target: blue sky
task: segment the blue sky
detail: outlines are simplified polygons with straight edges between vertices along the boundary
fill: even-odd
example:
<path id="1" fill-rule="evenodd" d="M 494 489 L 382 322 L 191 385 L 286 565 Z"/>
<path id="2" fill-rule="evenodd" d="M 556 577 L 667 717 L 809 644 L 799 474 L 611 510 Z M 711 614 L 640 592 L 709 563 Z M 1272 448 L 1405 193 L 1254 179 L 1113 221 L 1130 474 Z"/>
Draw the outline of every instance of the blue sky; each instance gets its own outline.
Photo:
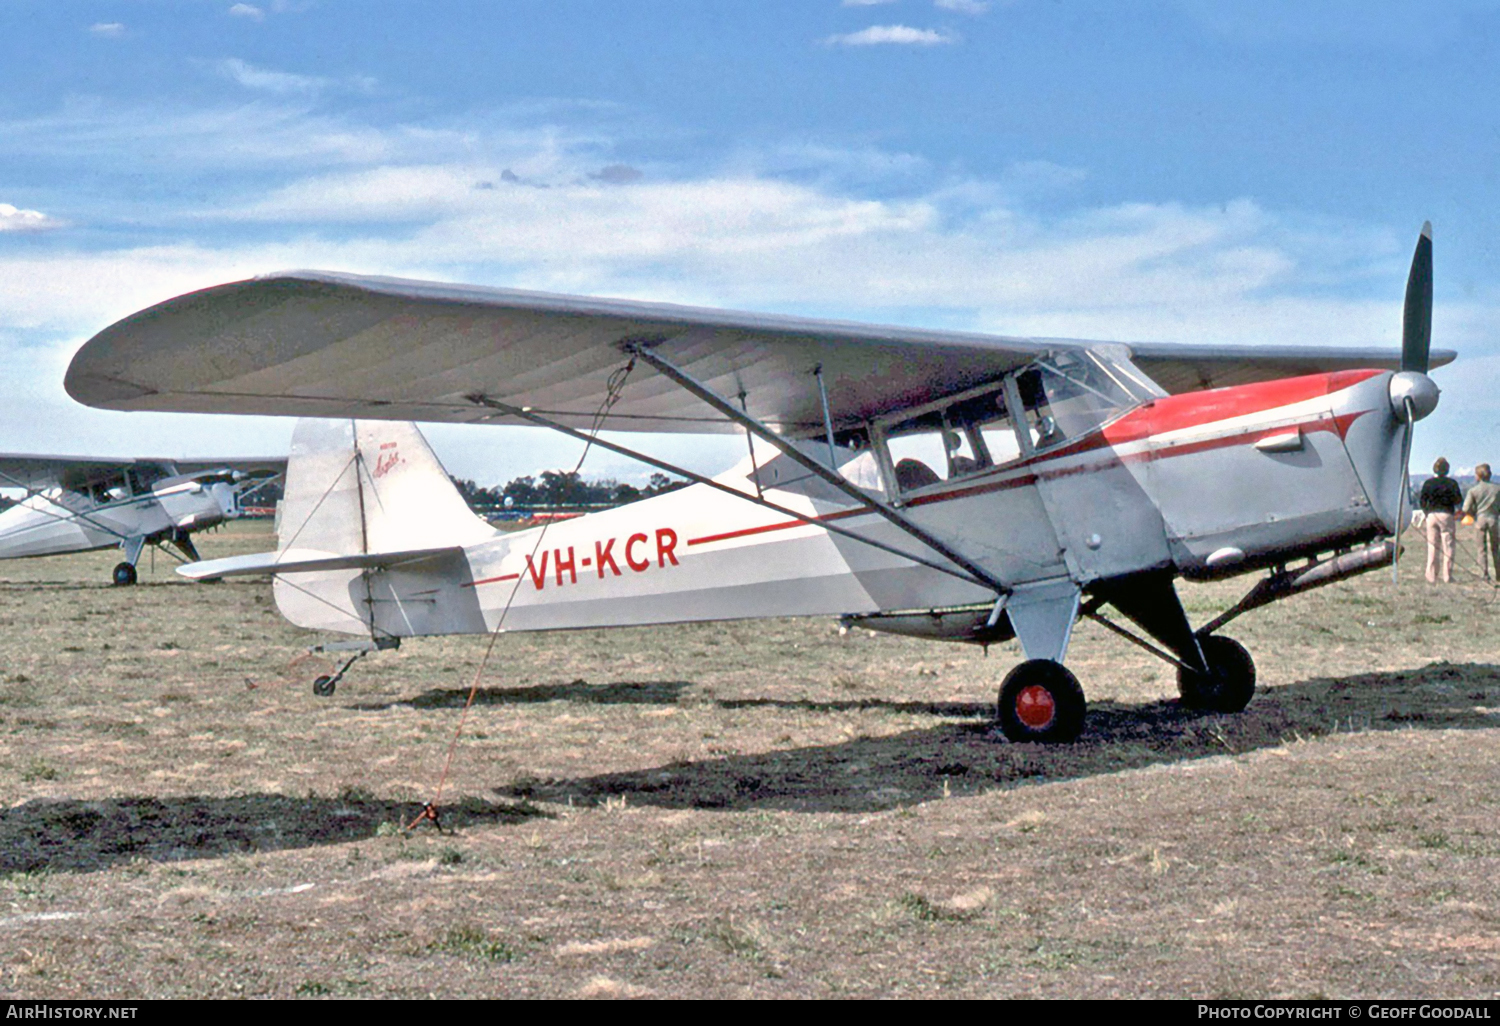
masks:
<path id="1" fill-rule="evenodd" d="M 1413 463 L 1500 461 L 1500 70 L 1500 0 L 1418 3 L 1149 0 L 843 0 L 590 0 L 360 1 L 0 0 L 0 350 L 0 447 L 16 451 L 236 454 L 284 449 L 289 423 L 100 413 L 71 404 L 59 383 L 71 351 L 112 320 L 183 291 L 276 269 L 310 267 L 1020 334 L 1211 343 L 1397 344 L 1404 276 L 1420 223 L 1434 221 L 1437 261 L 1435 344 L 1459 350 L 1461 363 L 1438 374 L 1444 404 L 1418 434 Z M 450 470 L 488 483 L 572 461 L 569 445 L 527 431 L 432 430 Z M 712 470 L 737 457 L 738 447 L 673 440 L 672 455 Z M 599 453 L 592 473 L 630 475 Z"/>

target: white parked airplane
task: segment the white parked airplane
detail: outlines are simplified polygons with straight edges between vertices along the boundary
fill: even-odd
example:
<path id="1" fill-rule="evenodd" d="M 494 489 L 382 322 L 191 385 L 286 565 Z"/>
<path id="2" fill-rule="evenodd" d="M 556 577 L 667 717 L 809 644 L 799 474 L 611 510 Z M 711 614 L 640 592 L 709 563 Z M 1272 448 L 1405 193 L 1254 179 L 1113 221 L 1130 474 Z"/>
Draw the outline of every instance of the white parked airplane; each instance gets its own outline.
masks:
<path id="1" fill-rule="evenodd" d="M 0 513 L 0 560 L 120 547 L 124 558 L 112 571 L 115 585 L 131 585 L 137 581 L 136 565 L 146 545 L 172 546 L 191 562 L 200 559 L 190 534 L 241 515 L 244 501 L 284 474 L 286 460 L 176 461 L 161 459 L 115 460 L 83 457 L 0 454 L 0 489 L 21 489 L 25 497 Z"/>
<path id="2" fill-rule="evenodd" d="M 997 704 L 1000 727 L 1012 740 L 1071 740 L 1082 729 L 1086 700 L 1063 660 L 1078 616 L 1096 619 L 1176 665 L 1182 698 L 1196 707 L 1235 712 L 1250 700 L 1256 673 L 1246 650 L 1216 631 L 1232 618 L 1261 604 L 1391 562 L 1403 505 L 1411 425 L 1437 405 L 1430 364 L 1431 241 L 1425 227 L 1408 282 L 1403 351 L 1122 344 L 939 332 L 311 272 L 279 274 L 184 295 L 105 328 L 76 355 L 65 384 L 75 399 L 103 408 L 273 414 L 352 419 L 302 422 L 294 435 L 278 552 L 180 567 L 190 577 L 274 572 L 277 605 L 294 624 L 362 635 L 381 648 L 410 636 L 835 613 L 871 628 L 982 644 L 1017 636 L 1028 659 L 1007 676 Z M 502 535 L 468 513 L 416 428 L 409 420 L 543 425 L 582 439 L 598 431 L 745 431 L 750 444 L 744 464 L 711 480 L 601 437 L 593 442 L 695 480 L 693 487 L 537 530 Z M 1265 574 L 1235 609 L 1194 630 L 1177 598 L 1174 581 L 1254 572 Z M 1150 640 L 1104 613 L 1111 606 Z"/>

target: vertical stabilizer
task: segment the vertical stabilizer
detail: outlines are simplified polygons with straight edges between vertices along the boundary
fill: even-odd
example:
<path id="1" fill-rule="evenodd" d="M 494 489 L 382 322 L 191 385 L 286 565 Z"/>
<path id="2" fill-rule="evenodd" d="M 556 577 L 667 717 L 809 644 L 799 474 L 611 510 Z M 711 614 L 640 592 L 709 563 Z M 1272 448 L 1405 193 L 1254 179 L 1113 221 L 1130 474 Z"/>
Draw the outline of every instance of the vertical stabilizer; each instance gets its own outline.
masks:
<path id="1" fill-rule="evenodd" d="M 312 550 L 342 555 L 471 545 L 494 537 L 497 531 L 471 512 L 415 424 L 400 421 L 299 420 L 293 436 L 285 493 L 278 512 L 280 549 Z"/>
<path id="2" fill-rule="evenodd" d="M 400 422 L 303 419 L 294 431 L 283 499 L 278 510 L 278 550 L 305 558 L 462 547 L 486 541 L 499 533 L 470 511 L 415 424 Z M 394 576 L 374 568 L 278 574 L 273 590 L 282 615 L 300 626 L 353 633 L 444 633 L 443 624 L 415 624 L 396 588 Z M 464 625 L 471 630 L 476 611 L 465 610 Z M 428 601 L 416 613 L 436 612 Z M 467 572 L 455 563 L 452 573 Z M 419 568 L 403 571 L 408 578 Z M 455 552 L 449 559 L 464 560 Z"/>

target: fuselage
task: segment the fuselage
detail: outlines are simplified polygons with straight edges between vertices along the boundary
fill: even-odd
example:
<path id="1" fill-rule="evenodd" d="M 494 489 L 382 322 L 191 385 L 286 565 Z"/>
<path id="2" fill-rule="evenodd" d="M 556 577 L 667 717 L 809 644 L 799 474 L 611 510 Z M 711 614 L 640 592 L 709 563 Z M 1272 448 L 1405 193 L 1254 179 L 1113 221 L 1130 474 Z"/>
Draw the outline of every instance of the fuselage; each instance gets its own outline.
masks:
<path id="1" fill-rule="evenodd" d="M 1370 370 L 1315 375 L 1172 396 L 1159 394 L 1103 410 L 1092 426 L 1047 438 L 1016 415 L 1017 451 L 1002 452 L 1003 434 L 985 434 L 938 401 L 923 416 L 941 428 L 949 473 L 899 479 L 891 445 L 907 422 L 873 430 L 861 447 L 832 451 L 841 474 L 1011 587 L 1066 578 L 1086 590 L 1092 583 L 1156 569 L 1196 577 L 1238 573 L 1360 543 L 1393 531 L 1400 474 L 1400 427 L 1389 411 L 1389 372 Z M 362 575 L 360 571 L 287 575 L 276 587 L 282 612 L 302 626 L 403 635 L 566 628 L 773 616 L 917 611 L 994 602 L 993 588 L 928 563 L 943 563 L 922 543 L 766 445 L 757 445 L 754 458 L 715 479 L 747 496 L 757 495 L 806 517 L 797 519 L 701 484 L 619 508 L 457 547 L 447 554 Z M 826 443 L 798 442 L 799 451 L 826 461 Z M 953 455 L 963 448 L 962 430 L 975 442 L 974 460 Z M 1034 405 L 1013 388 L 1011 410 Z M 881 542 L 880 549 L 824 526 Z M 997 390 L 984 408 L 1003 405 L 1005 394 Z"/>

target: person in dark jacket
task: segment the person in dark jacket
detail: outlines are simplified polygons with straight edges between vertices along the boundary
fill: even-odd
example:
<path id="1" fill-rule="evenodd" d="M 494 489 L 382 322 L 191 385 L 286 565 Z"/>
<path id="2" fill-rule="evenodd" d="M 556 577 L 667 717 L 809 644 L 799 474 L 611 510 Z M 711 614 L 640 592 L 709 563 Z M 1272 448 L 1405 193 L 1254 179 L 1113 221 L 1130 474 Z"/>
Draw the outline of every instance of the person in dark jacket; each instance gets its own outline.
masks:
<path id="1" fill-rule="evenodd" d="M 1463 503 L 1463 493 L 1459 486 L 1448 474 L 1450 468 L 1447 459 L 1439 457 L 1433 465 L 1434 476 L 1424 483 L 1419 494 L 1419 504 L 1423 514 L 1428 547 L 1426 578 L 1429 583 L 1450 583 L 1456 536 L 1456 517 Z"/>

